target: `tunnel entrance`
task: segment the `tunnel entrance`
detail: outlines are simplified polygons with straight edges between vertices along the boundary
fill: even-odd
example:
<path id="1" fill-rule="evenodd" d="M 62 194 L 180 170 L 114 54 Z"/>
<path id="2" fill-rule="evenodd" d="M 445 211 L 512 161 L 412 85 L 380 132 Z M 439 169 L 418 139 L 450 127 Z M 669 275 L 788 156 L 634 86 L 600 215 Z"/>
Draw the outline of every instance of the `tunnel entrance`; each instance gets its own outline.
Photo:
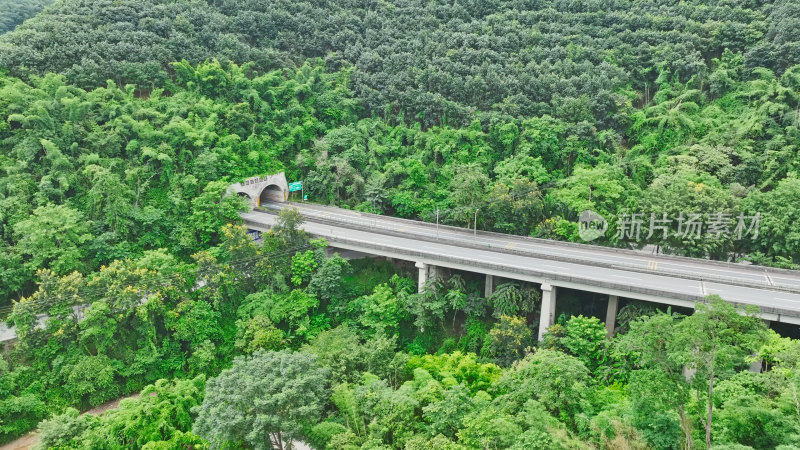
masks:
<path id="1" fill-rule="evenodd" d="M 275 174 L 249 178 L 239 183 L 232 184 L 228 190 L 228 194 L 236 193 L 240 195 L 245 196 L 250 200 L 249 204 L 253 207 L 257 207 L 267 202 L 286 202 L 289 191 L 289 187 L 283 172 Z"/>
<path id="2" fill-rule="evenodd" d="M 272 184 L 263 189 L 260 195 L 258 204 L 259 206 L 267 202 L 283 202 L 286 200 L 284 191 L 279 186 Z"/>

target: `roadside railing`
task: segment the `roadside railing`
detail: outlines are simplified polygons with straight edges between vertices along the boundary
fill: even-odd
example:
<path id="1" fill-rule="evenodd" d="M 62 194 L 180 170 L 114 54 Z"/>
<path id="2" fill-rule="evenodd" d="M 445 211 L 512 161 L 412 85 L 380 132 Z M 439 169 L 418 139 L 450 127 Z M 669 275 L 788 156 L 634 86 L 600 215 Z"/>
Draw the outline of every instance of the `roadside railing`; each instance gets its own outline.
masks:
<path id="1" fill-rule="evenodd" d="M 479 261 L 453 256 L 443 256 L 433 252 L 400 248 L 393 246 L 361 241 L 343 236 L 332 234 L 327 237 L 332 243 L 354 247 L 358 249 L 369 249 L 388 254 L 402 255 L 411 260 L 423 260 L 438 262 L 445 267 L 449 265 L 474 266 L 478 261 L 482 269 L 497 272 L 520 275 L 540 282 L 545 280 L 586 286 L 586 290 L 591 290 L 590 287 L 612 289 L 616 291 L 627 292 L 677 301 L 696 303 L 707 303 L 707 299 L 703 296 L 671 291 L 667 291 L 629 284 L 622 284 L 597 278 L 580 277 L 562 273 L 539 270 L 532 268 L 503 265 L 485 261 Z M 796 311 L 774 307 L 744 303 L 726 300 L 734 306 L 744 308 L 758 306 L 760 313 L 777 315 L 779 320 L 780 316 L 795 317 L 800 317 L 800 311 Z M 245 219 L 245 224 L 263 227 L 263 223 Z M 387 229 L 378 225 L 377 229 Z"/>
<path id="2" fill-rule="evenodd" d="M 441 243 L 482 250 L 537 258 L 579 265 L 621 270 L 658 276 L 669 276 L 701 282 L 713 282 L 723 284 L 800 294 L 800 287 L 778 283 L 770 283 L 766 280 L 758 281 L 718 275 L 698 274 L 696 272 L 665 268 L 654 270 L 644 266 L 616 262 L 612 263 L 605 263 L 595 260 L 588 260 L 538 251 L 531 249 L 516 249 L 479 243 L 467 236 L 462 239 L 457 239 L 447 235 L 433 236 L 426 234 L 414 233 L 413 238 L 419 240 L 435 243 Z M 322 211 L 318 214 L 304 214 L 305 217 L 320 223 L 337 226 L 345 225 L 349 228 L 365 231 L 379 231 L 384 234 L 407 238 L 413 237 L 407 233 L 399 231 L 399 227 L 394 224 L 389 224 L 381 217 L 348 217 L 341 214 L 334 217 Z M 278 207 L 267 207 L 256 208 L 257 211 L 269 213 L 280 209 Z M 447 231 L 457 231 L 463 233 L 463 229 L 447 226 Z M 420 222 L 420 225 L 430 226 L 430 224 Z"/>

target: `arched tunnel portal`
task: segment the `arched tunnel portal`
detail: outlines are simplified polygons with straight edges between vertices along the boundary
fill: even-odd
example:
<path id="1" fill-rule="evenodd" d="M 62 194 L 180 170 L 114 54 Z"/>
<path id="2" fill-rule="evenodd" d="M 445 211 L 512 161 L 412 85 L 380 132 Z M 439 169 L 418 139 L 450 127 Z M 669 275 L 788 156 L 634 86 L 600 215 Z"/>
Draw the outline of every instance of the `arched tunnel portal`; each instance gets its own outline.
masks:
<path id="1" fill-rule="evenodd" d="M 286 201 L 289 191 L 288 184 L 285 177 L 285 174 L 282 172 L 277 174 L 251 178 L 239 183 L 233 184 L 229 189 L 229 193 L 235 193 L 248 198 L 252 207 L 256 207 L 268 202 L 282 202 Z"/>
<path id="2" fill-rule="evenodd" d="M 283 202 L 286 200 L 285 191 L 279 186 L 275 184 L 271 184 L 263 188 L 259 197 L 258 205 L 260 205 L 269 202 Z"/>

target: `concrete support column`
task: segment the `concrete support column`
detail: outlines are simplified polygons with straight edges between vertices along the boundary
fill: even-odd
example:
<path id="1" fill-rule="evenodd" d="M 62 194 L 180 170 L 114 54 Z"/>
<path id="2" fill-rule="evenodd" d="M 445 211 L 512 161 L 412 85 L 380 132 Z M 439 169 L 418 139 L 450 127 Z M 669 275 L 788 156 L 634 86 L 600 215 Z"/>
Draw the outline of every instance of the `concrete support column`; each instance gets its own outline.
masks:
<path id="1" fill-rule="evenodd" d="M 553 286 L 547 281 L 541 285 L 542 293 L 542 303 L 540 315 L 540 322 L 539 327 L 538 340 L 541 341 L 545 332 L 554 322 L 554 317 L 556 305 L 556 295 L 557 287 Z"/>
<path id="2" fill-rule="evenodd" d="M 419 293 L 423 292 L 425 285 L 427 281 L 427 274 L 428 268 L 426 264 L 422 262 L 416 262 L 415 267 L 419 269 L 418 284 L 418 291 Z"/>
<path id="3" fill-rule="evenodd" d="M 432 279 L 433 280 L 438 279 L 438 273 L 437 266 L 429 264 L 426 264 L 426 265 L 428 269 L 428 279 Z"/>
<path id="4" fill-rule="evenodd" d="M 494 283 L 493 279 L 493 275 L 486 274 L 485 277 L 485 287 L 484 296 L 485 298 L 489 298 L 493 293 L 493 287 L 494 289 L 493 283 Z"/>
<path id="5" fill-rule="evenodd" d="M 605 324 L 607 335 L 610 338 L 613 334 L 615 326 L 615 321 L 618 309 L 618 296 L 614 295 L 609 295 L 608 302 Z"/>

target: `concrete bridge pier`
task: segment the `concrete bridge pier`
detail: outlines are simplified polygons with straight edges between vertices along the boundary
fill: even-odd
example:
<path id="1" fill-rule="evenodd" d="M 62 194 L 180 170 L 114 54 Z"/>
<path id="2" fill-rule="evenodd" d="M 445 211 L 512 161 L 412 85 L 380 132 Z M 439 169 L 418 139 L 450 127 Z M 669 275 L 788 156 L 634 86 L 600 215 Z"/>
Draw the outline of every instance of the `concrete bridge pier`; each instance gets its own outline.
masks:
<path id="1" fill-rule="evenodd" d="M 541 341 L 545 333 L 550 326 L 553 325 L 556 305 L 556 298 L 557 288 L 549 283 L 548 279 L 541 285 L 542 293 L 542 304 L 540 314 L 540 318 L 538 340 Z"/>
<path id="2" fill-rule="evenodd" d="M 608 302 L 605 324 L 607 336 L 608 338 L 612 337 L 615 327 L 615 321 L 618 310 L 618 296 L 614 295 L 609 295 Z"/>
<path id="3" fill-rule="evenodd" d="M 484 298 L 490 298 L 493 293 L 494 286 L 493 275 L 487 274 L 485 276 L 485 283 Z"/>
<path id="4" fill-rule="evenodd" d="M 418 291 L 419 293 L 423 292 L 425 285 L 429 280 L 436 279 L 439 277 L 439 268 L 435 265 L 425 263 L 420 261 L 415 263 L 415 267 L 419 269 L 418 284 Z"/>
<path id="5" fill-rule="evenodd" d="M 427 279 L 433 280 L 439 278 L 438 267 L 434 265 L 430 264 L 426 264 L 428 273 L 427 275 Z"/>
<path id="6" fill-rule="evenodd" d="M 427 281 L 428 269 L 428 265 L 423 262 L 416 262 L 415 267 L 418 268 L 418 293 L 423 293 L 425 285 Z"/>

